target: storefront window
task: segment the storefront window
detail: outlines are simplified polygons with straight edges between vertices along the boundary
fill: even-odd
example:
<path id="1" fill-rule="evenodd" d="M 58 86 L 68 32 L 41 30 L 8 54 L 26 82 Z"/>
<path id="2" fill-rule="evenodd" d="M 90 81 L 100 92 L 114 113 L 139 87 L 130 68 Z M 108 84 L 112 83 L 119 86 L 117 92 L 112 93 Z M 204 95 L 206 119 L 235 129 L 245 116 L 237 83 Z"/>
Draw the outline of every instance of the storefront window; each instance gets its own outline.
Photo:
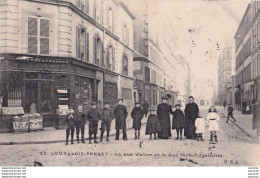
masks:
<path id="1" fill-rule="evenodd" d="M 41 102 L 40 106 L 41 108 L 41 112 L 51 112 L 52 110 L 52 90 L 51 83 L 41 83 L 41 94 L 40 92 L 41 98 Z"/>
<path id="2" fill-rule="evenodd" d="M 81 77 L 77 76 L 76 75 L 75 86 L 75 103 L 76 105 L 80 105 L 84 103 L 87 103 L 85 104 L 90 105 L 92 101 L 93 97 L 93 83 L 91 79 Z"/>

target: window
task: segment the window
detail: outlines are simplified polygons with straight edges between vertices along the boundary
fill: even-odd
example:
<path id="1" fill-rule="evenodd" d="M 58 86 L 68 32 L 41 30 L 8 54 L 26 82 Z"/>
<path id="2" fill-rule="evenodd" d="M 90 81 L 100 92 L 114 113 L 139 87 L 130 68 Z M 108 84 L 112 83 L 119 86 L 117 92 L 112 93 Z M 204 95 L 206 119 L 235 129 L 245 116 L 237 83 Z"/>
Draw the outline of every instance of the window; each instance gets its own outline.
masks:
<path id="1" fill-rule="evenodd" d="M 128 75 L 128 58 L 126 54 L 123 54 L 122 59 L 122 72 L 124 75 Z"/>
<path id="2" fill-rule="evenodd" d="M 97 4 L 96 0 L 94 0 L 93 3 L 93 19 L 96 19 L 97 9 Z"/>
<path id="3" fill-rule="evenodd" d="M 28 17 L 28 43 L 27 50 L 28 48 L 28 53 L 37 54 L 49 54 L 50 50 L 49 43 L 50 45 L 49 39 L 50 33 L 49 35 L 50 21 L 48 18 L 38 17 Z"/>
<path id="4" fill-rule="evenodd" d="M 85 0 L 85 13 L 89 14 L 89 0 Z"/>
<path id="5" fill-rule="evenodd" d="M 81 59 L 80 60 L 88 62 L 89 60 L 89 35 L 84 28 L 82 28 L 78 26 L 76 29 L 76 37 L 77 35 L 76 42 L 77 47 L 76 45 L 77 54 L 76 55 L 77 59 Z"/>
<path id="6" fill-rule="evenodd" d="M 109 7 L 108 10 L 108 20 L 107 25 L 108 23 L 108 28 L 112 33 L 113 31 L 113 11 L 111 7 Z"/>

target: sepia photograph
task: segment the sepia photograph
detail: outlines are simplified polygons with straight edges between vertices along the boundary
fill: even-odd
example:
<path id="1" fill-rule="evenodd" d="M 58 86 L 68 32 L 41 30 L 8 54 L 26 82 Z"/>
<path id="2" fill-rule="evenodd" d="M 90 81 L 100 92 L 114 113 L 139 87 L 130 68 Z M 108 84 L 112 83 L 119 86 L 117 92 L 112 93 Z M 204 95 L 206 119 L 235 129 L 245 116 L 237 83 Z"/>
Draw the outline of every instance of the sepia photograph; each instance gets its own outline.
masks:
<path id="1" fill-rule="evenodd" d="M 8 166 L 37 167 L 164 167 L 241 167 L 260 166 L 260 1 L 256 0 L 0 0 L 0 165 L 3 176 L 8 174 Z"/>

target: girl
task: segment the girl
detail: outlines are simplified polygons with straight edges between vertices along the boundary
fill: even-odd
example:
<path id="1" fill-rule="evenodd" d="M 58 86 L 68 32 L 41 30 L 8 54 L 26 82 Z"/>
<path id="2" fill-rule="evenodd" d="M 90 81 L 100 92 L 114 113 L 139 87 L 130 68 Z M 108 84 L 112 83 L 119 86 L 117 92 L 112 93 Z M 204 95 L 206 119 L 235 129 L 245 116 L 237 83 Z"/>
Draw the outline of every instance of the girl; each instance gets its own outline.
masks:
<path id="1" fill-rule="evenodd" d="M 199 115 L 195 122 L 196 132 L 195 130 L 196 136 L 198 142 L 200 138 L 202 142 L 203 140 L 204 142 L 202 135 L 204 132 L 205 134 L 205 128 L 206 124 L 205 119 L 200 116 L 202 115 Z"/>
<path id="2" fill-rule="evenodd" d="M 151 114 L 148 117 L 146 125 L 146 130 L 145 134 L 148 135 L 150 135 L 150 139 L 148 140 L 152 140 L 152 134 L 154 134 L 154 139 L 157 139 L 156 134 L 157 133 L 160 131 L 161 131 L 161 127 L 158 119 L 155 113 L 155 111 L 156 110 L 152 109 L 150 111 Z"/>
<path id="3" fill-rule="evenodd" d="M 209 110 L 209 113 L 207 115 L 207 124 L 209 128 L 207 129 L 209 130 L 211 134 L 211 138 L 210 141 L 213 141 L 213 135 L 215 138 L 215 142 L 217 142 L 217 137 L 216 133 L 219 129 L 219 125 L 218 122 L 220 119 L 219 115 L 218 115 L 217 111 L 214 106 L 211 106 Z"/>

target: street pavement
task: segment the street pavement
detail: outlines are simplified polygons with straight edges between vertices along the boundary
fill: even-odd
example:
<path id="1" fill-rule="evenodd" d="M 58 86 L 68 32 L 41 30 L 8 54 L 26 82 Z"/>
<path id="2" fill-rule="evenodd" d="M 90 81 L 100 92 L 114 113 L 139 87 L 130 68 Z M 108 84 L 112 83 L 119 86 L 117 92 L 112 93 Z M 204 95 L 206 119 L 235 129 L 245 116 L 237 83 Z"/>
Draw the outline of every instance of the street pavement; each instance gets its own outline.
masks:
<path id="1" fill-rule="evenodd" d="M 34 161 L 39 161 L 45 166 L 260 166 L 260 152 L 259 154 L 260 145 L 258 141 L 250 138 L 243 132 L 231 123 L 225 123 L 227 119 L 222 116 L 219 122 L 220 128 L 218 135 L 219 142 L 215 144 L 209 141 L 209 134 L 207 131 L 204 135 L 205 142 L 185 139 L 183 141 L 175 140 L 176 134 L 175 130 L 172 130 L 173 138 L 166 140 L 148 140 L 149 136 L 145 135 L 145 125 L 142 126 L 141 133 L 141 140 L 134 140 L 134 129 L 127 130 L 128 137 L 127 141 L 120 140 L 115 142 L 114 136 L 110 136 L 110 142 L 104 142 L 97 144 L 77 144 L 65 146 L 63 142 L 48 144 L 35 144 L 13 145 L 0 145 L 1 150 L 0 157 L 1 162 L 0 166 L 32 166 Z M 208 107 L 200 107 L 203 117 L 206 117 Z M 66 131 L 57 131 L 64 136 Z M 131 127 L 131 119 L 128 123 L 128 128 Z M 52 131 L 43 131 L 42 133 L 50 133 Z M 222 108 L 217 108 L 220 112 Z"/>

